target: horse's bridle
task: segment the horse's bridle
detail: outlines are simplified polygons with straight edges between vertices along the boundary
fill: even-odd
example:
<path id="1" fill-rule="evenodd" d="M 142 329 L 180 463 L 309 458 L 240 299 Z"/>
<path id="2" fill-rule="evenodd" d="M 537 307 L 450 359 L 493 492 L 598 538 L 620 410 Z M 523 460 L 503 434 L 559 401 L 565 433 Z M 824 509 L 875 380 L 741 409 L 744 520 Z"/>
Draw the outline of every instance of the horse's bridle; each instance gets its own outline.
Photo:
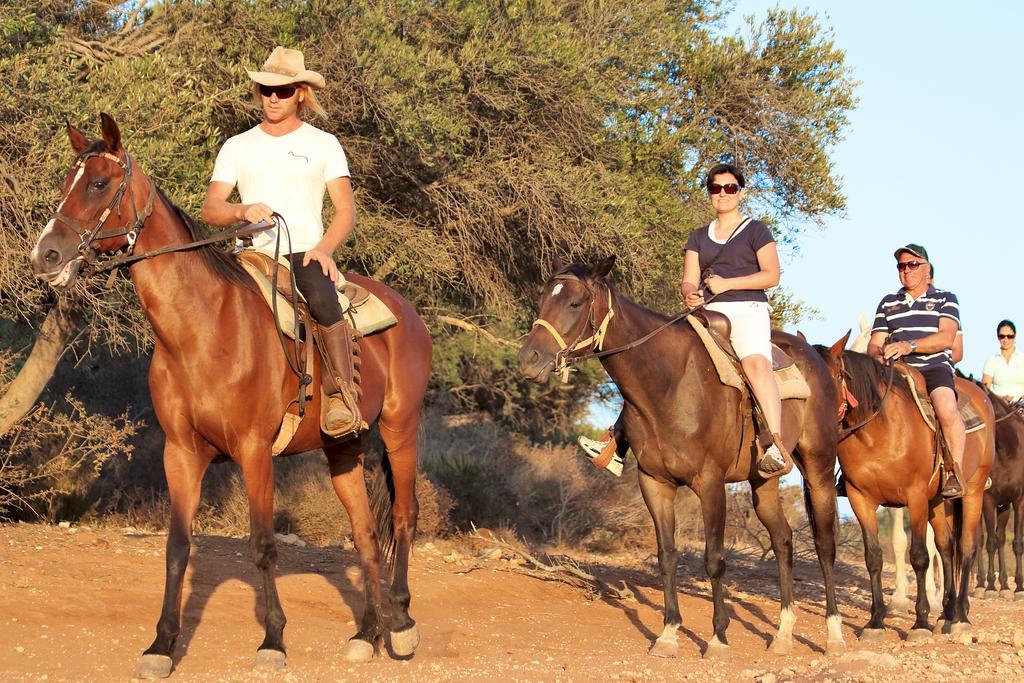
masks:
<path id="1" fill-rule="evenodd" d="M 838 376 L 835 378 L 839 386 L 842 401 L 839 407 L 837 418 L 840 425 L 843 421 L 848 409 L 856 409 L 859 405 L 859 403 L 854 395 L 848 388 L 847 381 L 850 377 L 845 365 L 845 353 L 839 356 Z"/>
<path id="2" fill-rule="evenodd" d="M 566 343 L 561 334 L 546 320 L 539 318 L 534 321 L 531 328 L 542 327 L 550 333 L 559 346 L 559 350 L 553 355 L 553 371 L 560 376 L 563 382 L 567 382 L 572 360 L 571 354 L 585 348 L 600 351 L 602 347 L 609 323 L 615 314 L 613 304 L 611 289 L 606 283 L 600 283 L 599 286 L 591 288 L 586 282 L 572 274 L 556 275 L 552 280 L 575 280 L 581 283 L 591 294 L 590 304 L 586 323 L 580 326 L 580 330 L 572 343 Z M 596 319 L 597 301 L 601 284 L 603 284 L 607 295 L 607 310 L 599 324 Z M 583 338 L 589 327 L 590 336 Z"/>
<path id="3" fill-rule="evenodd" d="M 70 226 L 81 239 L 77 249 L 79 259 L 92 268 L 101 269 L 104 262 L 92 244 L 113 237 L 126 236 L 126 245 L 120 249 L 130 256 L 145 222 L 152 213 L 156 197 L 156 186 L 151 181 L 149 195 L 144 208 L 140 211 L 136 205 L 134 191 L 131 185 L 133 164 L 126 151 L 123 162 L 119 157 L 108 152 L 93 152 L 78 157 L 75 168 L 79 172 L 84 172 L 85 165 L 91 158 L 98 157 L 109 159 L 124 170 L 119 186 L 108 204 L 102 211 L 91 229 L 83 225 L 77 220 L 59 211 L 55 211 L 51 218 Z M 127 221 L 121 226 L 101 232 L 102 227 L 112 212 L 116 210 L 118 217 L 122 216 L 121 203 L 127 191 L 134 218 Z M 59 206 L 68 198 L 64 196 Z"/>

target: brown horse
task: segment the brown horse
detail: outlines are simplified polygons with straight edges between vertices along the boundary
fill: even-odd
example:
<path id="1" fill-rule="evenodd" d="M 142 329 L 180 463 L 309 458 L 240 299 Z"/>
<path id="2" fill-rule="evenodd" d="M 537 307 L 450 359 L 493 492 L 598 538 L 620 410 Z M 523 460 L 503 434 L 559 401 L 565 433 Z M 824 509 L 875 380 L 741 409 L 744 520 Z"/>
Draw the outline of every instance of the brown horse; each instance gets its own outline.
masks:
<path id="1" fill-rule="evenodd" d="M 815 346 L 829 366 L 840 393 L 835 408 L 847 425 L 855 426 L 869 420 L 840 440 L 838 454 L 851 506 L 861 526 L 872 593 L 871 617 L 861 633 L 861 640 L 876 640 L 884 634 L 885 607 L 881 587 L 882 551 L 878 541 L 877 507 L 908 507 L 911 532 L 910 560 L 917 580 L 916 621 L 906 640 L 915 641 L 930 637 L 926 574 L 929 559 L 926 541 L 926 526 L 931 523 L 944 568 L 943 629 L 956 633 L 970 629 L 968 584 L 977 528 L 980 520 L 984 487 L 995 454 L 993 409 L 983 391 L 967 380 L 956 378 L 956 392 L 968 396 L 985 421 L 985 428 L 967 435 L 963 469 L 968 478 L 963 499 L 947 504 L 938 493 L 940 488 L 935 433 L 927 426 L 902 376 L 867 355 L 845 350 L 849 333 L 831 347 Z"/>
<path id="2" fill-rule="evenodd" d="M 250 505 L 252 554 L 262 577 L 266 635 L 257 653 L 256 666 L 278 668 L 285 666 L 283 634 L 285 619 L 275 584 L 276 552 L 273 522 L 273 464 L 271 446 L 287 405 L 297 394 L 298 380 L 285 363 L 270 311 L 233 256 L 208 246 L 134 262 L 129 271 L 137 293 L 155 335 L 149 382 L 156 415 L 166 435 L 164 465 L 172 508 L 167 544 L 165 593 L 155 640 L 142 657 L 137 676 L 161 678 L 170 674 L 175 641 L 179 633 L 182 586 L 189 555 L 193 520 L 200 500 L 200 483 L 209 464 L 222 454 L 241 467 Z M 114 119 L 101 115 L 102 139 L 91 143 L 70 124 L 67 132 L 77 157 L 64 183 L 61 203 L 30 254 L 36 276 L 56 286 L 67 285 L 84 262 L 133 246 L 143 251 L 193 242 L 203 237 L 194 222 L 168 200 L 127 155 Z M 415 493 L 418 424 L 431 364 L 431 339 L 413 307 L 390 288 L 365 278 L 349 276 L 381 298 L 398 319 L 398 325 L 362 340 L 362 413 L 368 422 L 378 421 L 387 452 L 385 464 L 390 493 L 381 522 L 392 524 L 394 573 L 391 588 L 391 643 L 395 654 L 411 655 L 419 641 L 418 630 L 409 615 L 408 559 L 418 514 Z M 381 560 L 377 528 L 364 481 L 364 456 L 360 438 L 334 443 L 319 430 L 319 394 L 317 390 L 286 454 L 324 448 L 334 488 L 350 517 L 353 536 L 365 573 L 365 613 L 345 652 L 347 659 L 369 660 L 383 637 L 380 582 Z M 319 380 L 319 366 L 312 368 L 314 388 Z"/>
<path id="3" fill-rule="evenodd" d="M 977 582 L 975 597 L 993 598 L 1000 595 L 1024 601 L 1024 574 L 1022 570 L 1022 557 L 1024 553 L 1024 419 L 1000 396 L 987 392 L 998 421 L 995 427 L 996 459 L 991 471 L 992 487 L 984 493 L 983 514 L 987 555 L 987 574 L 980 549 L 983 534 L 978 533 Z M 1014 517 L 1012 549 L 1016 559 L 1015 590 L 1010 591 L 1005 554 L 1006 529 L 1011 510 Z M 995 556 L 998 550 L 1000 593 L 995 585 Z"/>
<path id="4" fill-rule="evenodd" d="M 653 656 L 674 656 L 678 648 L 677 631 L 681 622 L 676 592 L 675 501 L 678 486 L 687 485 L 700 497 L 705 534 L 705 567 L 712 584 L 713 632 L 704 656 L 724 656 L 728 650 L 726 632 L 729 621 L 722 582 L 725 566 L 723 550 L 726 515 L 725 483 L 750 481 L 755 512 L 768 531 L 778 565 L 781 609 L 779 628 L 770 648 L 781 655 L 791 651 L 794 622 L 791 531 L 780 505 L 778 479 L 765 480 L 757 473 L 754 445 L 744 438 L 744 399 L 737 389 L 721 384 L 709 353 L 686 321 L 668 325 L 670 319 L 642 307 L 615 291 L 605 278 L 614 264 L 614 255 L 592 269 L 580 263 L 564 267 L 556 258 L 551 279 L 544 286 L 539 306 L 540 316 L 519 354 L 522 374 L 544 383 L 563 358 L 583 355 L 604 328 L 603 348 L 612 352 L 600 360 L 623 396 L 622 441 L 628 441 L 638 461 L 640 489 L 654 522 L 665 604 L 664 629 L 651 648 Z M 783 439 L 804 476 L 806 505 L 825 582 L 828 652 L 844 648 L 833 583 L 836 514 L 833 479 L 838 432 L 833 411 L 836 389 L 821 358 L 802 339 L 776 331 L 772 339 L 795 359 L 818 400 L 784 402 Z M 654 333 L 645 343 L 618 352 L 614 350 Z"/>

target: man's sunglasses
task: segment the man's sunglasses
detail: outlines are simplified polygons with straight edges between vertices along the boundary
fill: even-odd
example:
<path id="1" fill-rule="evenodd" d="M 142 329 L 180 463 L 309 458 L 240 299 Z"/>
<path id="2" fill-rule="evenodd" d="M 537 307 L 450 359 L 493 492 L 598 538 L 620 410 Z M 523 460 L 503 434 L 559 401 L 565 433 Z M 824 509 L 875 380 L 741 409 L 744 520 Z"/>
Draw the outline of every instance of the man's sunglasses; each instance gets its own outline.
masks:
<path id="1" fill-rule="evenodd" d="M 260 85 L 259 89 L 262 96 L 270 98 L 272 95 L 276 95 L 279 99 L 283 100 L 291 98 L 295 93 L 298 87 L 293 85 L 275 86 Z"/>
<path id="2" fill-rule="evenodd" d="M 719 195 L 723 190 L 728 195 L 734 195 L 741 189 L 739 185 L 735 183 L 731 183 L 723 185 L 715 183 L 711 183 L 708 187 L 709 196 Z"/>
<path id="3" fill-rule="evenodd" d="M 897 269 L 899 272 L 910 271 L 915 271 L 921 266 L 926 264 L 926 261 L 908 261 L 906 262 L 897 263 Z"/>
<path id="4" fill-rule="evenodd" d="M 999 340 L 1006 339 L 1014 339 L 1016 335 L 1014 334 L 998 334 L 997 336 Z"/>

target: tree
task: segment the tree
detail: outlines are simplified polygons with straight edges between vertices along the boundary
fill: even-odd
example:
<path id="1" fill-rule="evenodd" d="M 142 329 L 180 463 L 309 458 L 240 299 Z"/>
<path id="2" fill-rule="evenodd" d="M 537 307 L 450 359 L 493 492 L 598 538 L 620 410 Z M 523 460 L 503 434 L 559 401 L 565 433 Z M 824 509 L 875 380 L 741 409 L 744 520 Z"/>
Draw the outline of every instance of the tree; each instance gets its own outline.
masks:
<path id="1" fill-rule="evenodd" d="M 19 170 L 18 177 L 0 182 L 4 262 L 19 264 L 57 197 L 54 183 L 69 156 L 60 131 L 65 119 L 84 125 L 101 109 L 115 114 L 136 159 L 184 209 L 197 212 L 217 149 L 224 139 L 256 121 L 244 68 L 258 66 L 275 43 L 306 49 L 308 66 L 324 74 L 329 85 L 321 98 L 331 118 L 314 123 L 339 136 L 349 154 L 360 214 L 355 241 L 339 254 L 345 266 L 380 278 L 408 296 L 427 317 L 437 341 L 432 401 L 450 411 L 486 410 L 539 436 L 556 436 L 580 415 L 601 379 L 598 368 L 587 368 L 567 387 L 537 387 L 519 379 L 512 342 L 529 327 L 536 293 L 554 255 L 587 260 L 615 251 L 619 256 L 618 285 L 649 306 L 675 309 L 683 243 L 690 230 L 708 219 L 699 177 L 712 160 L 734 159 L 750 170 L 754 201 L 783 239 L 795 239 L 801 226 L 843 209 L 843 198 L 828 158 L 853 104 L 852 87 L 842 55 L 813 16 L 776 10 L 748 27 L 747 36 L 723 36 L 720 27 L 728 5 L 711 0 L 646 0 L 634 3 L 482 1 L 478 2 L 226 0 L 116 3 L 54 0 L 44 7 L 21 0 L 0 18 L 6 45 L 0 52 L 0 166 Z M 88 340 L 109 345 L 145 347 L 146 334 L 130 289 L 122 280 L 111 293 L 86 285 L 77 292 Z M 54 296 L 18 271 L 4 276 L 0 318 L 22 322 L 38 319 Z"/>

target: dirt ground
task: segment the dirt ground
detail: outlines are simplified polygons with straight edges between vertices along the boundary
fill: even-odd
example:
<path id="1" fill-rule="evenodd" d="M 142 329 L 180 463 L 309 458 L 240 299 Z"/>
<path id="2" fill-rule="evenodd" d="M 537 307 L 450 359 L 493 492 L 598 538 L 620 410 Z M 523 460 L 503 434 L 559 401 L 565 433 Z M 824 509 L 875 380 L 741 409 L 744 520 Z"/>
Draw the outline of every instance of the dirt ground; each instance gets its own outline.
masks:
<path id="1" fill-rule="evenodd" d="M 284 681 L 399 680 L 424 681 L 743 680 L 916 680 L 926 678 L 1019 681 L 1024 674 L 1024 602 L 974 600 L 972 605 L 973 637 L 936 636 L 920 645 L 905 645 L 901 638 L 912 623 L 909 615 L 889 618 L 893 630 L 879 643 L 860 645 L 854 634 L 864 622 L 868 596 L 863 569 L 849 566 L 839 573 L 846 654 L 824 656 L 825 631 L 819 573 L 815 563 L 797 567 L 798 618 L 794 654 L 780 658 L 765 651 L 779 616 L 773 565 L 732 557 L 726 575 L 733 621 L 728 632 L 731 648 L 728 661 L 704 661 L 700 656 L 710 632 L 711 606 L 699 556 L 688 552 L 680 559 L 680 599 L 684 622 L 677 659 L 656 659 L 646 653 L 662 626 L 662 602 L 653 557 L 588 557 L 586 567 L 605 580 L 632 589 L 635 599 L 600 598 L 559 582 L 525 576 L 492 549 L 491 559 L 472 557 L 473 550 L 452 541 L 420 542 L 415 549 L 411 571 L 412 609 L 423 639 L 415 657 L 402 661 L 381 653 L 371 663 L 354 665 L 342 659 L 342 646 L 355 630 L 353 614 L 362 610 L 356 555 L 352 550 L 281 545 L 278 584 L 287 617 L 288 668 L 282 673 L 254 673 L 249 669 L 263 632 L 256 615 L 256 574 L 244 538 L 197 537 L 186 585 L 183 628 L 175 656 L 175 681 L 280 680 Z M 20 524 L 0 526 L 0 681 L 122 681 L 131 678 L 138 656 L 151 643 L 162 594 L 164 537 L 130 530 L 67 528 Z"/>

